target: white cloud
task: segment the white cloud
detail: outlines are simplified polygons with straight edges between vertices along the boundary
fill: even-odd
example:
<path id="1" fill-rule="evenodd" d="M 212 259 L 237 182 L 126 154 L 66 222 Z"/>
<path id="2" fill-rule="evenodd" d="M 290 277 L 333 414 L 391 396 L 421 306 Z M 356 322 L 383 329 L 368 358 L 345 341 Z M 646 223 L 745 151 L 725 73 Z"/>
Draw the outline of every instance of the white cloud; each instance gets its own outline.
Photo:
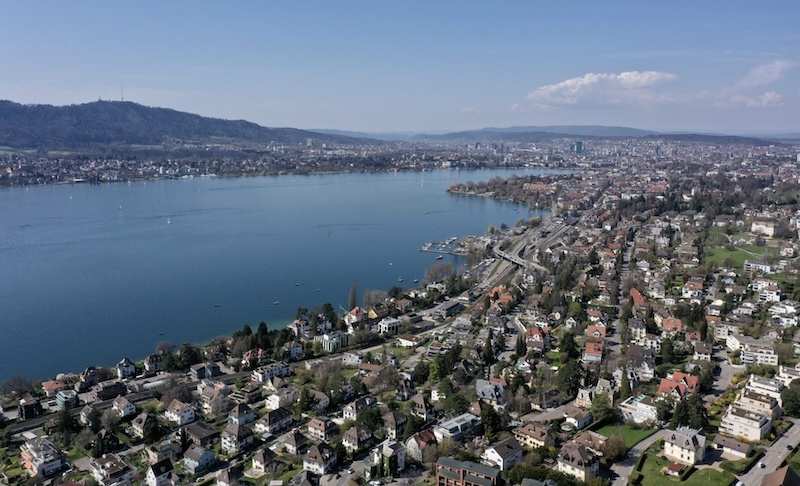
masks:
<path id="1" fill-rule="evenodd" d="M 740 80 L 729 86 L 713 90 L 683 92 L 670 88 L 668 83 L 679 78 L 674 74 L 656 71 L 630 71 L 618 73 L 590 73 L 554 84 L 542 86 L 527 94 L 525 98 L 529 103 L 513 104 L 511 111 L 546 110 L 572 106 L 589 107 L 634 106 L 647 107 L 666 104 L 720 108 L 765 108 L 783 105 L 783 97 L 776 91 L 759 92 L 759 88 L 771 85 L 782 79 L 787 72 L 797 66 L 794 62 L 780 60 L 756 66 Z"/>
<path id="2" fill-rule="evenodd" d="M 590 73 L 555 84 L 540 87 L 527 95 L 526 99 L 540 106 L 590 104 L 623 104 L 656 99 L 660 96 L 652 92 L 649 88 L 660 83 L 671 81 L 678 78 L 674 74 L 654 71 L 629 71 L 620 73 Z"/>
<path id="3" fill-rule="evenodd" d="M 730 107 L 761 108 L 780 106 L 783 104 L 783 98 L 778 92 L 770 91 L 754 97 L 737 94 L 732 95 L 726 99 L 723 99 L 717 106 L 725 108 Z"/>
<path id="4" fill-rule="evenodd" d="M 478 110 L 474 108 L 468 107 L 466 107 L 461 109 L 462 114 L 473 115 L 479 114 L 482 113 Z"/>
<path id="5" fill-rule="evenodd" d="M 736 88 L 744 90 L 764 86 L 769 85 L 781 79 L 786 72 L 794 68 L 795 64 L 791 62 L 783 60 L 780 60 L 759 66 L 753 69 L 741 80 L 736 84 Z"/>

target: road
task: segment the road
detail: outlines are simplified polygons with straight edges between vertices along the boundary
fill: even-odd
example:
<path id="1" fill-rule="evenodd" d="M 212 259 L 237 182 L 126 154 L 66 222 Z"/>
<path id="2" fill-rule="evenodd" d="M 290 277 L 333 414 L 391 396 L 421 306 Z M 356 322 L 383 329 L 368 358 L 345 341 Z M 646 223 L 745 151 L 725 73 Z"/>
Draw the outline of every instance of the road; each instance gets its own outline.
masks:
<path id="1" fill-rule="evenodd" d="M 622 460 L 613 464 L 611 468 L 613 473 L 611 486 L 627 486 L 629 477 L 636 462 L 639 458 L 651 445 L 664 436 L 665 430 L 661 430 L 635 445 Z"/>
<path id="2" fill-rule="evenodd" d="M 790 420 L 794 425 L 776 441 L 774 445 L 767 449 L 765 455 L 760 462 L 766 466 L 762 468 L 755 464 L 749 471 L 738 478 L 747 486 L 754 485 L 752 486 L 760 485 L 765 475 L 778 469 L 780 465 L 792 452 L 786 449 L 787 445 L 791 445 L 795 449 L 800 443 L 800 425 L 796 420 L 785 418 L 785 420 Z"/>

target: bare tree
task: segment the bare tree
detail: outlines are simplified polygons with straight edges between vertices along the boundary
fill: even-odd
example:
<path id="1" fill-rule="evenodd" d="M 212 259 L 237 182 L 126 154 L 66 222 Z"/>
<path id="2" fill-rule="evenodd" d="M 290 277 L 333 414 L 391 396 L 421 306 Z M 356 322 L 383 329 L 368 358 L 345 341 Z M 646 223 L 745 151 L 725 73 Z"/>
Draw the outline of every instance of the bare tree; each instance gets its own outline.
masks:
<path id="1" fill-rule="evenodd" d="M 104 411 L 101 417 L 101 424 L 104 429 L 110 430 L 119 423 L 120 419 L 118 412 L 112 409 L 108 409 Z"/>
<path id="2" fill-rule="evenodd" d="M 348 297 L 348 308 L 347 310 L 349 311 L 356 307 L 357 297 L 357 288 L 355 283 L 354 282 L 351 286 Z"/>
<path id="3" fill-rule="evenodd" d="M 169 341 L 167 340 L 163 340 L 158 342 L 155 349 L 155 353 L 159 355 L 164 356 L 168 355 L 172 353 L 174 349 L 174 345 Z"/>
<path id="4" fill-rule="evenodd" d="M 431 283 L 438 282 L 455 275 L 455 268 L 453 263 L 449 261 L 437 261 L 426 268 L 424 278 L 425 282 Z"/>
<path id="5" fill-rule="evenodd" d="M 2 384 L 2 391 L 4 394 L 11 393 L 23 394 L 32 391 L 31 381 L 26 377 L 22 375 L 18 375 L 11 378 Z"/>
<path id="6" fill-rule="evenodd" d="M 365 309 L 372 309 L 376 305 L 384 301 L 388 296 L 387 292 L 382 290 L 370 289 L 365 289 L 363 293 L 363 301 Z"/>

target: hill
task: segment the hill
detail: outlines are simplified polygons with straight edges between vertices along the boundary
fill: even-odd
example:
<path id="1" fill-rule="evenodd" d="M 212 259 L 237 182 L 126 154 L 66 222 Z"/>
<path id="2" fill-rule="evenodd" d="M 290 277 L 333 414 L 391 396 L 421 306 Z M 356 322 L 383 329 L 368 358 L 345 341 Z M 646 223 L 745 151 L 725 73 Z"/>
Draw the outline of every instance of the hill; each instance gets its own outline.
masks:
<path id="1" fill-rule="evenodd" d="M 585 126 L 517 126 L 505 128 L 496 128 L 492 127 L 476 130 L 465 131 L 436 135 L 419 135 L 411 138 L 418 141 L 444 142 L 449 141 L 484 142 L 537 142 L 550 140 L 558 138 L 572 138 L 576 137 L 597 138 L 636 138 L 654 134 L 654 132 L 625 127 L 611 127 L 589 125 Z"/>
<path id="2" fill-rule="evenodd" d="M 325 134 L 289 128 L 268 128 L 242 120 L 226 120 L 206 117 L 164 108 L 147 107 L 133 102 L 100 101 L 83 104 L 63 106 L 41 105 L 24 105 L 8 101 L 0 101 L 0 145 L 16 148 L 43 148 L 48 150 L 63 149 L 90 149 L 108 146 L 158 145 L 177 142 L 210 143 L 260 143 L 300 144 L 311 138 L 318 143 L 342 144 L 375 143 L 374 140 L 357 139 L 333 134 Z"/>

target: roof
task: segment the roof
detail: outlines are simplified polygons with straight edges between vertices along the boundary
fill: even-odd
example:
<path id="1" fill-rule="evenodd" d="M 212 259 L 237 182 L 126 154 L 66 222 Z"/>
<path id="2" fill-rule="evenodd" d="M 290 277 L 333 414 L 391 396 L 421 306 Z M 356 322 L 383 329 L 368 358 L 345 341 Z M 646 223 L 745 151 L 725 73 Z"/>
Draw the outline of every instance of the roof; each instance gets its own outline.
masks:
<path id="1" fill-rule="evenodd" d="M 168 473 L 174 470 L 174 468 L 169 458 L 167 458 L 154 464 L 149 467 L 153 472 L 156 477 L 158 477 Z"/>
<path id="2" fill-rule="evenodd" d="M 459 461 L 448 457 L 444 456 L 437 459 L 437 465 L 442 465 L 447 467 L 471 470 L 487 476 L 499 478 L 500 474 L 500 470 L 496 468 L 491 467 L 469 461 Z"/>
<path id="3" fill-rule="evenodd" d="M 668 431 L 665 437 L 665 442 L 673 444 L 683 449 L 688 449 L 695 450 L 704 448 L 706 439 L 704 435 L 700 435 L 700 429 L 691 429 L 687 427 L 681 427 L 675 430 Z"/>
<path id="4" fill-rule="evenodd" d="M 506 459 L 511 457 L 518 453 L 522 450 L 521 446 L 515 438 L 511 437 L 494 444 L 492 447 L 497 453 L 501 458 Z"/>
<path id="5" fill-rule="evenodd" d="M 788 465 L 776 471 L 768 474 L 767 474 L 761 482 L 761 486 L 800 486 L 800 478 Z"/>
<path id="6" fill-rule="evenodd" d="M 713 443 L 722 447 L 733 450 L 737 452 L 747 454 L 750 449 L 750 445 L 732 438 L 717 434 L 714 439 Z"/>

